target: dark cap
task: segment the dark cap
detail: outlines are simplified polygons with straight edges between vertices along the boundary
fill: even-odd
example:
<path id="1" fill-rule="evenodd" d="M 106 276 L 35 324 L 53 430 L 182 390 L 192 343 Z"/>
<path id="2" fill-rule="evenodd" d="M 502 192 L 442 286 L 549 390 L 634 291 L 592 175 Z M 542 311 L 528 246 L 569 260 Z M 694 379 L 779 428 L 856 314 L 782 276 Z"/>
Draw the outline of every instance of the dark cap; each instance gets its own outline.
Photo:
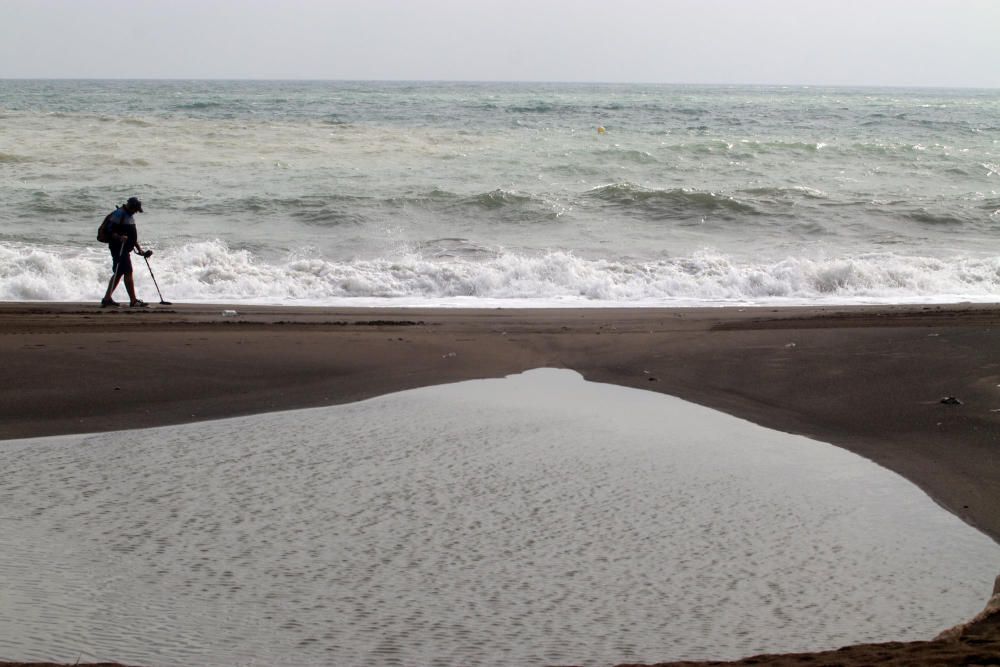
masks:
<path id="1" fill-rule="evenodd" d="M 131 197 L 126 201 L 126 206 L 134 211 L 139 212 L 143 212 L 142 204 L 140 200 L 136 197 Z"/>

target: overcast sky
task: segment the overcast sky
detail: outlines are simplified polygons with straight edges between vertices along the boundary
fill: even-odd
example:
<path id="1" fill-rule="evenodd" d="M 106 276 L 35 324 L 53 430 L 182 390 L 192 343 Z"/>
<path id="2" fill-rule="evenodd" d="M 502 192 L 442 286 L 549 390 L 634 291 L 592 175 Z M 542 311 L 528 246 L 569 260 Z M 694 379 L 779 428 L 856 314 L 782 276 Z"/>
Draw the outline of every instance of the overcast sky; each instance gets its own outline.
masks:
<path id="1" fill-rule="evenodd" d="M 0 0 L 0 78 L 252 78 L 569 81 L 949 86 L 1000 87 L 1000 0 L 197 0 Z"/>

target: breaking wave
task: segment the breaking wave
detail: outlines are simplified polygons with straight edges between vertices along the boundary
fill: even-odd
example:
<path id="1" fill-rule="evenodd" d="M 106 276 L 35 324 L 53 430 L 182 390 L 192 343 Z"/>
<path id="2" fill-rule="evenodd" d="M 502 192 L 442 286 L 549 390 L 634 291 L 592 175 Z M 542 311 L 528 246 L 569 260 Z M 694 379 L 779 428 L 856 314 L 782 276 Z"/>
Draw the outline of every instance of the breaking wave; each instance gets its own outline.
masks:
<path id="1" fill-rule="evenodd" d="M 499 300 L 515 305 L 667 305 L 787 303 L 931 302 L 964 300 L 993 301 L 1000 292 L 1000 257 L 981 259 L 965 257 L 938 258 L 881 253 L 813 260 L 793 258 L 770 262 L 751 262 L 708 251 L 684 257 L 645 262 L 582 258 L 566 252 L 531 254 L 463 248 L 460 240 L 449 239 L 455 252 L 439 253 L 441 242 L 431 244 L 439 251 L 410 253 L 388 258 L 336 261 L 316 256 L 290 256 L 280 261 L 265 261 L 247 249 L 233 249 L 219 241 L 193 243 L 160 252 L 154 261 L 160 286 L 167 298 L 175 301 L 340 304 L 352 300 L 394 300 L 414 304 L 488 306 Z M 106 252 L 91 249 L 55 251 L 9 244 L 0 246 L 0 300 L 86 301 L 99 299 L 108 275 Z M 154 289 L 139 265 L 136 280 L 142 292 Z"/>

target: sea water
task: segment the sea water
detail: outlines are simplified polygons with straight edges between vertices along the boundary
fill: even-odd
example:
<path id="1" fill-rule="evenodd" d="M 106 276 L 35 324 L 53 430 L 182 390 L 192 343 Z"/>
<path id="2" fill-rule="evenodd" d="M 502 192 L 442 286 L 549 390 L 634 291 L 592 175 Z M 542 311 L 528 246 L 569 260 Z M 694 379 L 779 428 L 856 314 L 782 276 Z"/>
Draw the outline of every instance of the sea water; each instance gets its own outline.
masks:
<path id="1" fill-rule="evenodd" d="M 582 381 L 573 371 L 542 369 L 504 379 L 481 380 L 409 391 L 354 404 L 154 429 L 0 442 L 0 579 L 0 657 L 11 659 L 110 660 L 149 665 L 606 665 L 629 661 L 729 658 L 764 652 L 830 649 L 856 642 L 927 639 L 981 610 L 1000 565 L 1000 546 L 947 512 L 900 476 L 834 446 L 773 431 L 661 394 Z"/>
<path id="2" fill-rule="evenodd" d="M 1000 288 L 1000 90 L 978 90 L 562 84 L 208 81 L 4 81 L 0 88 L 0 300 L 99 300 L 111 270 L 107 249 L 95 242 L 96 226 L 108 211 L 134 194 L 146 203 L 137 223 L 164 295 L 173 301 L 342 305 L 696 305 L 715 304 L 994 301 Z M 155 290 L 140 264 L 139 293 Z"/>

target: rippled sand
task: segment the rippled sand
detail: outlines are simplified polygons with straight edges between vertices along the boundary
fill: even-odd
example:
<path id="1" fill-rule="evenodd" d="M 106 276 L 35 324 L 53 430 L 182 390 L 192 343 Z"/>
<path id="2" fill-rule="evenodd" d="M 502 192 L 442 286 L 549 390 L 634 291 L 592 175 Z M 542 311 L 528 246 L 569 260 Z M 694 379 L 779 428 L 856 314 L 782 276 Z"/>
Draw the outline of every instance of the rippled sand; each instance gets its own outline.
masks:
<path id="1" fill-rule="evenodd" d="M 543 369 L 501 380 L 476 381 L 411 391 L 350 405 L 139 431 L 1 442 L 0 523 L 0 657 L 23 659 L 108 659 L 157 665 L 310 664 L 587 664 L 691 658 L 731 658 L 758 652 L 817 650 L 863 641 L 922 639 L 977 612 L 1000 564 L 1000 547 L 940 508 L 909 482 L 855 455 L 822 443 L 768 430 L 667 396 L 584 381 L 574 372 Z"/>

